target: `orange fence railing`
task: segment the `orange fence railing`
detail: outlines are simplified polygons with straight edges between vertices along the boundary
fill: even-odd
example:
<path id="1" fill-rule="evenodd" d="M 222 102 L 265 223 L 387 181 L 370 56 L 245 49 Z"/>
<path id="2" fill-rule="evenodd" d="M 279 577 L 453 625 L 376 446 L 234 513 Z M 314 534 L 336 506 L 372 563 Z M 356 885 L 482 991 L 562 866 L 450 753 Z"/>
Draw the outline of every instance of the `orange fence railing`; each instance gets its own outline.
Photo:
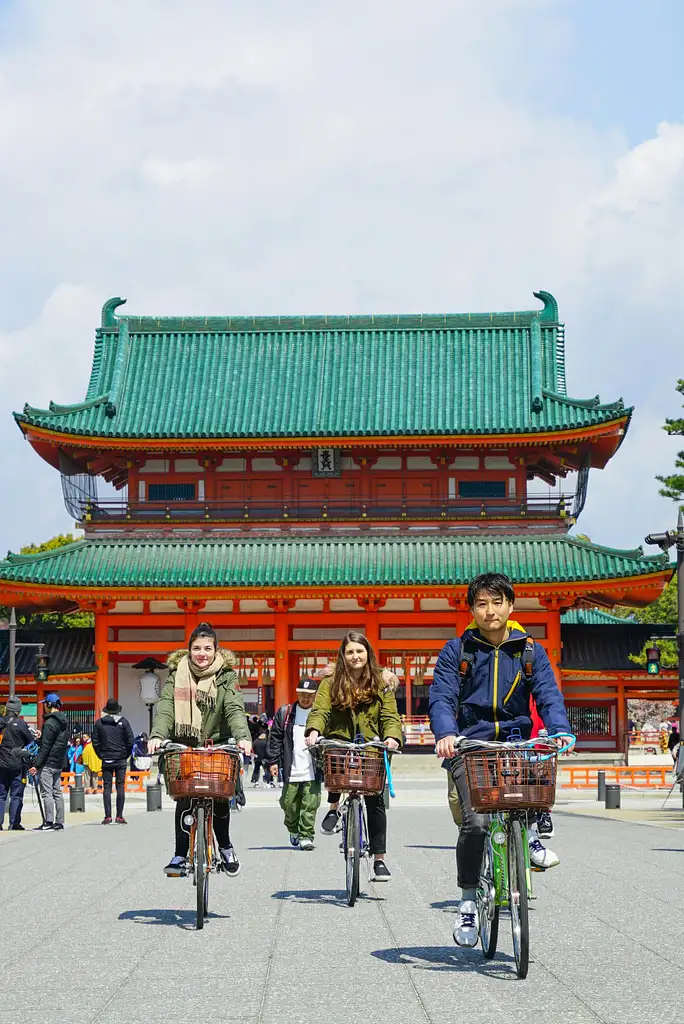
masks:
<path id="1" fill-rule="evenodd" d="M 125 789 L 126 793 L 144 792 L 150 775 L 150 771 L 129 771 L 126 776 Z M 74 773 L 70 772 L 63 772 L 61 778 L 61 787 L 64 792 L 68 792 L 69 787 L 74 785 Z M 102 779 L 100 775 L 98 779 L 98 792 L 102 792 Z"/>
<path id="2" fill-rule="evenodd" d="M 568 788 L 589 789 L 597 789 L 599 771 L 605 772 L 605 779 L 606 783 L 641 789 L 648 788 L 669 788 L 672 782 L 668 780 L 668 775 L 672 769 L 667 766 L 621 766 L 581 765 L 575 766 L 561 765 L 560 769 L 562 785 Z"/>

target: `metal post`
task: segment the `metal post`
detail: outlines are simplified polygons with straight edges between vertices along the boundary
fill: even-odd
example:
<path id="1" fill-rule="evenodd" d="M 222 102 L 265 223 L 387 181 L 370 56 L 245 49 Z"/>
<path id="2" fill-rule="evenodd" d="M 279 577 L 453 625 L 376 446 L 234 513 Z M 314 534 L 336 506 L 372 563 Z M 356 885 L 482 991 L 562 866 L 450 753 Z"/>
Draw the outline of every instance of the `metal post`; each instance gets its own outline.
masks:
<path id="1" fill-rule="evenodd" d="M 599 770 L 597 774 L 597 797 L 598 801 L 605 801 L 606 791 L 606 784 L 605 779 L 606 775 L 605 771 Z"/>
<path id="2" fill-rule="evenodd" d="M 16 690 L 16 628 L 17 628 L 15 607 L 12 607 L 10 611 L 9 628 L 9 697 L 15 696 Z"/>

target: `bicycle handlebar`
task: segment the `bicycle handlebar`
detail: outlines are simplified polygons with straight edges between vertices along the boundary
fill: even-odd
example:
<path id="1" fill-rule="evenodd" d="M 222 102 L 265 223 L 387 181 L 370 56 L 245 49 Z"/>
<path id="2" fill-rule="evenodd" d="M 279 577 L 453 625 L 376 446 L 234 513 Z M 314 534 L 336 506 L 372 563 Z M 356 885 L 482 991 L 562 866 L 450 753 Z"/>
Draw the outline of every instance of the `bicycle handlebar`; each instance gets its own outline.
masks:
<path id="1" fill-rule="evenodd" d="M 456 753 L 479 749 L 512 750 L 535 749 L 546 747 L 549 753 L 540 755 L 540 760 L 546 760 L 554 756 L 558 756 L 570 750 L 576 742 L 576 738 L 573 734 L 557 733 L 543 737 L 536 737 L 528 740 L 512 741 L 490 741 L 470 739 L 466 737 L 456 737 Z M 551 741 L 556 739 L 566 739 L 570 741 L 558 749 Z"/>
<path id="2" fill-rule="evenodd" d="M 193 747 L 168 740 L 164 740 L 160 745 L 158 749 L 158 753 L 187 751 L 190 750 L 210 753 L 215 752 L 227 752 L 241 756 L 243 752 L 240 748 L 232 744 L 213 744 L 210 746 L 205 746 Z"/>
<path id="3" fill-rule="evenodd" d="M 400 749 L 391 749 L 387 748 L 384 742 L 377 740 L 368 741 L 361 743 L 357 743 L 332 739 L 328 739 L 321 737 L 316 742 L 311 749 L 314 750 L 321 750 L 327 747 L 334 747 L 342 749 L 356 750 L 372 748 L 395 754 L 401 753 Z"/>

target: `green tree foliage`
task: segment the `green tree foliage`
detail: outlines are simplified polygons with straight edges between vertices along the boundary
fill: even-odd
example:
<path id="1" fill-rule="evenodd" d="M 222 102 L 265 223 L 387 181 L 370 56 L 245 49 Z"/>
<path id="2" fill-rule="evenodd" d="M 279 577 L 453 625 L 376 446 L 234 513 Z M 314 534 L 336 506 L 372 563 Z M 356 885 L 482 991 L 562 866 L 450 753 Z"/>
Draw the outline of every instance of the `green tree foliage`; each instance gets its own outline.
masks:
<path id="1" fill-rule="evenodd" d="M 675 461 L 675 468 L 678 472 L 665 476 L 657 476 L 656 478 L 663 486 L 660 490 L 660 494 L 680 503 L 684 501 L 684 451 L 679 451 Z M 684 436 L 684 419 L 667 419 L 663 428 L 669 435 Z M 684 397 L 684 380 L 680 379 L 675 388 Z"/>
<path id="2" fill-rule="evenodd" d="M 665 588 L 661 596 L 649 606 L 634 613 L 636 621 L 643 623 L 664 624 L 671 624 L 675 633 L 677 626 L 678 613 L 677 606 L 677 581 L 675 575 Z M 667 668 L 676 668 L 678 664 L 677 647 L 675 640 L 657 640 L 654 645 L 661 650 L 661 666 Z M 630 656 L 631 660 L 641 666 L 645 666 L 647 661 L 646 654 L 646 648 L 653 645 L 649 643 L 645 645 L 640 654 Z"/>
<path id="3" fill-rule="evenodd" d="M 21 628 L 50 628 L 59 629 L 79 627 L 89 627 L 93 625 L 94 619 L 92 613 L 76 610 L 78 611 L 62 613 L 57 612 L 34 614 L 17 613 L 17 625 Z M 25 555 L 39 554 L 55 550 L 76 542 L 77 538 L 70 534 L 60 534 L 40 544 L 30 544 L 20 548 L 20 554 Z M 9 618 L 9 608 L 0 608 L 0 617 Z"/>

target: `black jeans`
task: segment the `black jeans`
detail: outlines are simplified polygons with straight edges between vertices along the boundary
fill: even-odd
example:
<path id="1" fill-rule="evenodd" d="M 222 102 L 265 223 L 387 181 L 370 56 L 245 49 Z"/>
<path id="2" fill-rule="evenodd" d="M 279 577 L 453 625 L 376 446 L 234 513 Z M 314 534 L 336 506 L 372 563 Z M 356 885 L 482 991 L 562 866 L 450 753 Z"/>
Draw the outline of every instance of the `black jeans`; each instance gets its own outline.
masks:
<path id="1" fill-rule="evenodd" d="M 489 820 L 489 815 L 476 813 L 472 807 L 466 779 L 465 765 L 462 758 L 456 758 L 455 763 L 454 780 L 459 800 L 461 812 L 461 822 L 456 852 L 458 884 L 460 888 L 476 888 L 479 883 L 481 866 Z"/>
<path id="2" fill-rule="evenodd" d="M 230 847 L 230 805 L 228 801 L 219 801 L 215 800 L 213 812 L 213 829 L 219 848 L 224 849 Z M 183 829 L 181 823 L 181 816 L 191 808 L 191 798 L 176 800 L 175 817 L 175 856 L 187 857 L 189 850 L 189 832 Z"/>
<path id="3" fill-rule="evenodd" d="M 1 768 L 0 773 L 0 826 L 4 825 L 5 807 L 9 795 L 9 826 L 20 824 L 25 784 L 22 777 L 23 773 L 22 769 L 11 769 Z"/>
<path id="4" fill-rule="evenodd" d="M 109 766 L 103 765 L 102 771 L 103 785 L 103 800 L 105 817 L 111 817 L 111 800 L 113 776 L 115 776 L 116 784 L 116 816 L 122 818 L 125 801 L 125 789 L 126 765 L 124 762 L 123 766 Z"/>
<path id="5" fill-rule="evenodd" d="M 375 795 L 365 795 L 366 806 L 370 849 L 371 854 L 386 853 L 387 828 L 386 811 L 383 793 Z M 328 802 L 332 804 L 338 802 L 341 794 L 328 792 Z"/>

